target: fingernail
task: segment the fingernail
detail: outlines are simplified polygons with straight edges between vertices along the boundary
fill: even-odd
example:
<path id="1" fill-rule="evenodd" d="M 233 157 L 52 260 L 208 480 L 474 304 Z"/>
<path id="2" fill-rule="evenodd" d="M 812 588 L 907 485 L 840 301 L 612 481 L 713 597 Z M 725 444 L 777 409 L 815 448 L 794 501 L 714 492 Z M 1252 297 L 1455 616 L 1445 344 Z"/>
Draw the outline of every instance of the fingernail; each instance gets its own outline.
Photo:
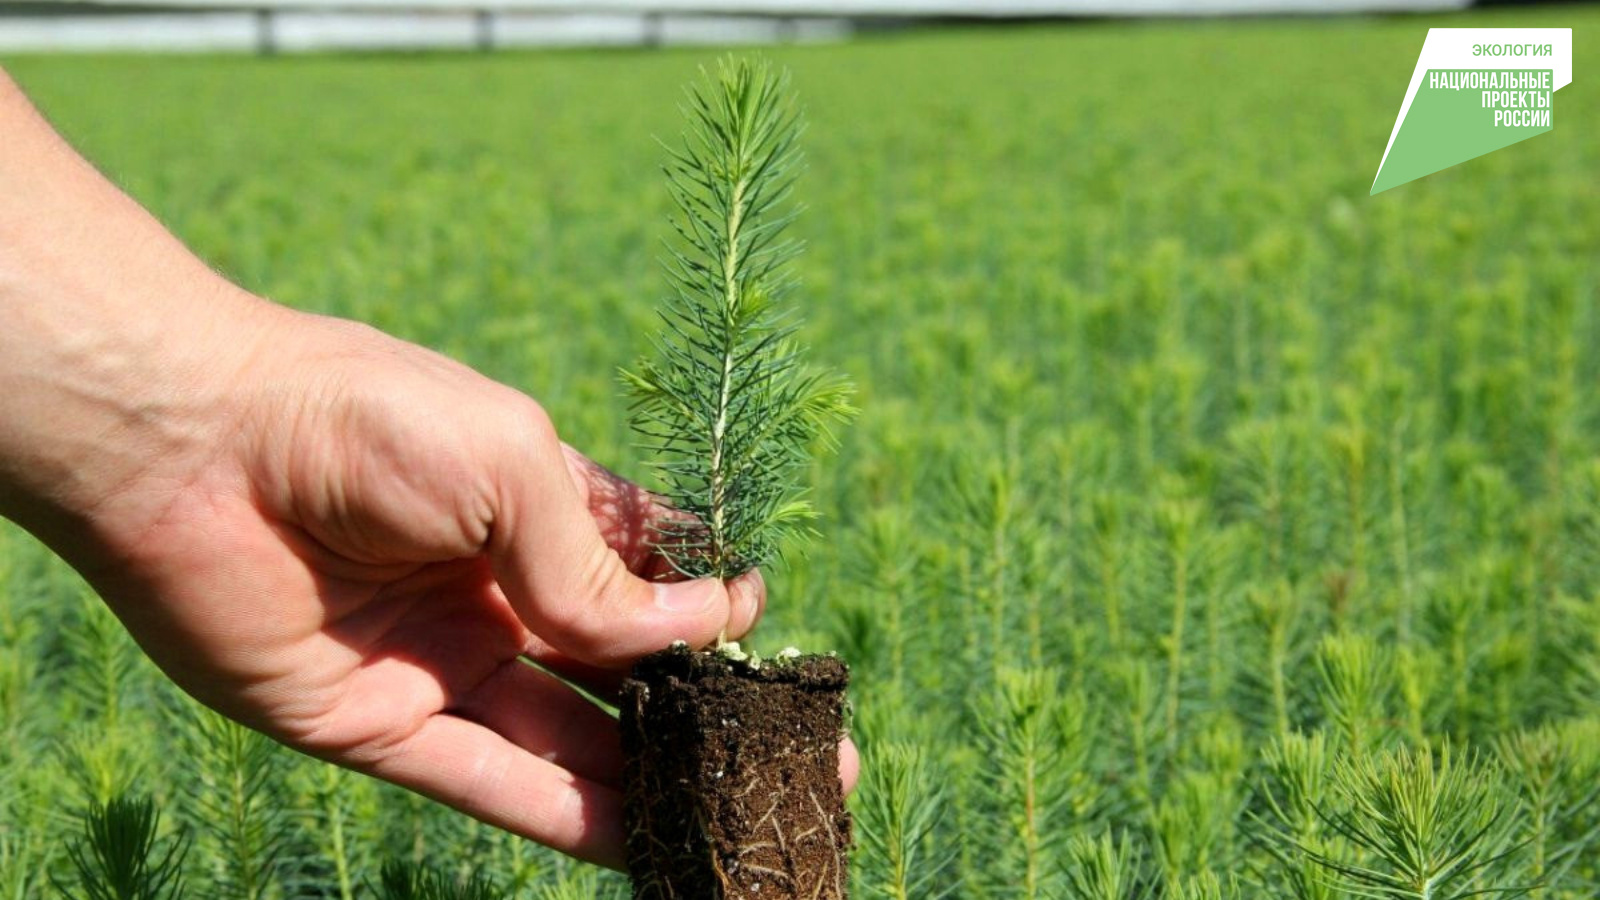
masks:
<path id="1" fill-rule="evenodd" d="M 716 583 L 702 579 L 698 580 L 666 583 L 656 583 L 654 587 L 657 606 L 673 615 L 684 616 L 698 615 L 705 612 L 711 604 L 717 592 Z"/>
<path id="2" fill-rule="evenodd" d="M 858 783 L 860 775 L 860 761 L 859 752 L 852 740 L 847 737 L 842 739 L 839 746 L 840 772 L 841 781 L 844 792 L 848 794 L 854 790 Z"/>

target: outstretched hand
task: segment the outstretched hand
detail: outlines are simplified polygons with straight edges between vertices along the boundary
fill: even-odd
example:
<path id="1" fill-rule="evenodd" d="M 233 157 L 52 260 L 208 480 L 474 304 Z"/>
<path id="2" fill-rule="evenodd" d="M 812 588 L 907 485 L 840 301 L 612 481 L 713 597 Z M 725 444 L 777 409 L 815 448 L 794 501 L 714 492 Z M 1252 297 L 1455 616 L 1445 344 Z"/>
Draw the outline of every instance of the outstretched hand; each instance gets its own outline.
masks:
<path id="1" fill-rule="evenodd" d="M 765 590 L 756 572 L 729 582 L 672 580 L 648 545 L 652 522 L 666 513 L 649 494 L 563 446 L 544 411 L 531 399 L 436 354 L 353 323 L 294 312 L 257 299 L 220 279 L 67 148 L 0 73 L 0 296 L 8 324 L 0 335 L 0 510 L 42 538 L 90 580 L 157 665 L 200 701 L 299 750 L 416 790 L 486 821 L 587 860 L 621 865 L 620 740 L 616 720 L 550 672 L 609 698 L 633 659 L 680 639 L 696 646 L 747 632 L 761 615 Z M 856 755 L 847 743 L 840 758 L 847 787 L 855 780 Z"/>
<path id="2" fill-rule="evenodd" d="M 357 325 L 294 314 L 274 314 L 261 346 L 276 348 L 247 365 L 213 439 L 193 442 L 194 460 L 156 467 L 125 487 L 108 507 L 119 520 L 101 523 L 118 537 L 118 563 L 91 576 L 145 649 L 177 682 L 210 706 L 306 752 L 406 786 L 495 824 L 583 858 L 615 866 L 621 864 L 620 747 L 615 719 L 530 660 L 604 697 L 612 696 L 632 659 L 679 639 L 703 646 L 723 631 L 740 637 L 756 623 L 765 601 L 762 580 L 755 571 L 731 582 L 664 580 L 664 562 L 649 549 L 651 522 L 665 512 L 648 493 L 565 447 L 536 403 L 446 359 Z"/>

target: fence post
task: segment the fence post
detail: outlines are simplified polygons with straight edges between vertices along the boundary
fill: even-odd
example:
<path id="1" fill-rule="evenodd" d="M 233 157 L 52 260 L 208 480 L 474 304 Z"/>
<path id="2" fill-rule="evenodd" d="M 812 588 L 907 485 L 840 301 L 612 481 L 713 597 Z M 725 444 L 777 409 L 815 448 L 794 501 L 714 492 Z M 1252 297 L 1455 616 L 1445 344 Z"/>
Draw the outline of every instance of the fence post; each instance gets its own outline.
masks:
<path id="1" fill-rule="evenodd" d="M 495 49 L 495 36 L 494 31 L 496 14 L 494 10 L 482 8 L 475 11 L 475 41 L 477 50 L 481 52 L 489 52 Z"/>
<path id="2" fill-rule="evenodd" d="M 278 52 L 277 39 L 275 27 L 274 11 L 266 6 L 256 9 L 255 19 L 256 23 L 256 41 L 258 53 L 263 56 L 272 56 Z"/>

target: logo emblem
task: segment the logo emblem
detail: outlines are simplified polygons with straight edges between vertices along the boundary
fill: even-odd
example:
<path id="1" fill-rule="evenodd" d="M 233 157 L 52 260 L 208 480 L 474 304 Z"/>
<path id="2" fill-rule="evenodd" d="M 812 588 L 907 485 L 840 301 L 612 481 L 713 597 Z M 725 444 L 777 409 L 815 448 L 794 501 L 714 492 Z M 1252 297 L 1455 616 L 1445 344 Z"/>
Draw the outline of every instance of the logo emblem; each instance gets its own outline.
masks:
<path id="1" fill-rule="evenodd" d="M 1433 28 L 1427 36 L 1371 188 L 1372 195 L 1551 130 L 1553 126 L 1552 94 L 1572 81 L 1571 29 L 1470 28 L 1466 29 Z"/>

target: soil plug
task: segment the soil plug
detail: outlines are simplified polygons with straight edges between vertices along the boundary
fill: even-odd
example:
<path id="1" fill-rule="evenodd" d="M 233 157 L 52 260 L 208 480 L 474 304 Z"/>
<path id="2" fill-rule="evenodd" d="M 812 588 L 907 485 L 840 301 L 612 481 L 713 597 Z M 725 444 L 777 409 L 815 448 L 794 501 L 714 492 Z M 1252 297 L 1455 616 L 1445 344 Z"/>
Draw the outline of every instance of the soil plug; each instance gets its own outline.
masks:
<path id="1" fill-rule="evenodd" d="M 724 654 L 690 651 L 686 646 L 659 652 L 640 662 L 624 688 L 623 713 L 626 801 L 632 822 L 628 848 L 635 898 L 846 898 L 851 821 L 844 808 L 837 760 L 847 669 L 837 658 L 813 655 L 755 665 Z"/>

